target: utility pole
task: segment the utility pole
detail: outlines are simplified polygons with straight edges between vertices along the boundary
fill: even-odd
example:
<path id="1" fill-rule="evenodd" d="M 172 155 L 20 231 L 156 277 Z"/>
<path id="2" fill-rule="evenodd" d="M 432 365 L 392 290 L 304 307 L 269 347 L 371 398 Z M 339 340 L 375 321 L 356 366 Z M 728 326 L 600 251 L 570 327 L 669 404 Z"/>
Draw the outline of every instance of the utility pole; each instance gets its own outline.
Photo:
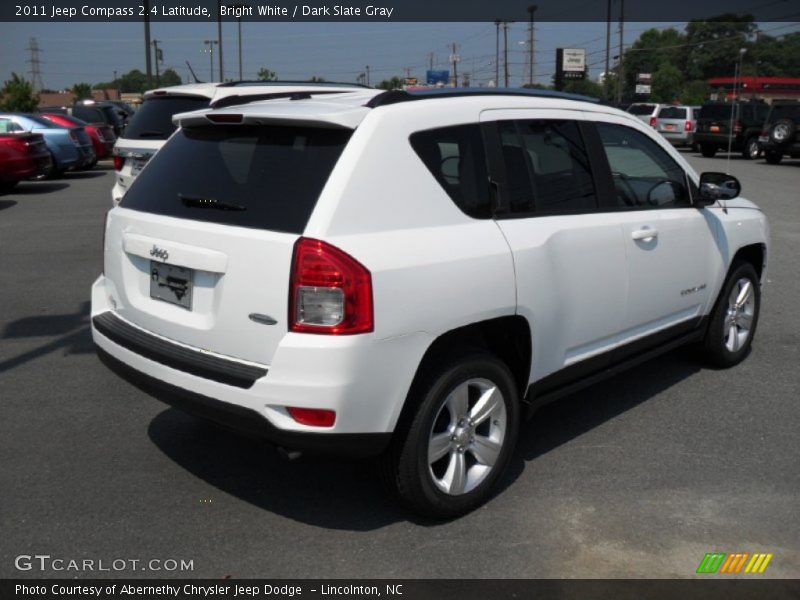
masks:
<path id="1" fill-rule="evenodd" d="M 496 27 L 496 46 L 495 69 L 495 87 L 499 87 L 499 60 L 500 56 L 499 45 L 499 34 L 501 21 L 496 19 L 495 23 Z"/>
<path id="2" fill-rule="evenodd" d="M 534 77 L 535 71 L 534 60 L 535 62 L 535 36 L 534 29 L 535 13 L 537 9 L 537 5 L 532 5 L 528 7 L 529 17 L 529 83 L 532 87 L 535 81 Z"/>
<path id="3" fill-rule="evenodd" d="M 434 65 L 434 52 L 428 53 L 429 70 L 433 71 Z"/>
<path id="4" fill-rule="evenodd" d="M 503 22 L 504 52 L 504 87 L 509 88 L 509 76 L 508 53 L 508 29 L 509 23 L 506 21 Z"/>
<path id="5" fill-rule="evenodd" d="M 624 0 L 620 0 L 619 40 L 619 57 L 617 79 L 617 104 L 622 102 L 624 74 Z"/>
<path id="6" fill-rule="evenodd" d="M 160 78 L 159 63 L 161 59 L 162 54 L 160 49 L 158 48 L 159 40 L 154 39 L 151 43 L 152 43 L 154 50 L 156 78 L 156 86 L 159 87 L 160 85 Z"/>
<path id="7" fill-rule="evenodd" d="M 450 59 L 452 63 L 454 76 L 454 87 L 458 88 L 458 76 L 457 65 L 460 59 L 457 53 L 457 45 L 454 41 L 452 44 L 452 53 Z"/>
<path id="8" fill-rule="evenodd" d="M 217 41 L 218 47 L 219 77 L 219 81 L 224 83 L 223 58 L 222 27 L 221 4 L 222 0 L 217 0 L 217 6 L 218 10 L 217 15 L 217 29 L 218 37 Z"/>
<path id="9" fill-rule="evenodd" d="M 26 62 L 29 62 L 31 66 L 30 71 L 32 88 L 34 92 L 42 90 L 44 87 L 41 75 L 41 65 L 43 61 L 39 58 L 40 49 L 38 45 L 38 40 L 34 37 L 29 38 L 29 46 L 27 49 L 30 53 L 30 59 Z"/>
<path id="10" fill-rule="evenodd" d="M 237 17 L 238 39 L 238 55 L 239 77 L 239 81 L 243 80 L 242 43 L 242 30 L 241 17 Z"/>
<path id="11" fill-rule="evenodd" d="M 612 0 L 607 0 L 607 11 L 606 34 L 605 70 L 604 81 L 603 81 L 606 98 L 610 96 L 609 82 L 610 66 L 610 51 L 611 29 L 611 8 Z"/>
<path id="12" fill-rule="evenodd" d="M 213 45 L 218 44 L 218 40 L 204 40 L 204 44 L 208 45 L 208 48 L 202 51 L 205 53 L 209 53 L 210 57 L 210 81 L 213 81 Z"/>
<path id="13" fill-rule="evenodd" d="M 365 69 L 366 84 L 368 88 L 370 85 L 370 66 L 366 64 Z"/>
<path id="14" fill-rule="evenodd" d="M 144 0 L 143 4 L 144 12 L 144 25 L 146 65 L 146 76 L 148 89 L 152 89 L 152 70 L 150 50 L 151 41 L 150 38 L 150 4 L 149 0 Z"/>

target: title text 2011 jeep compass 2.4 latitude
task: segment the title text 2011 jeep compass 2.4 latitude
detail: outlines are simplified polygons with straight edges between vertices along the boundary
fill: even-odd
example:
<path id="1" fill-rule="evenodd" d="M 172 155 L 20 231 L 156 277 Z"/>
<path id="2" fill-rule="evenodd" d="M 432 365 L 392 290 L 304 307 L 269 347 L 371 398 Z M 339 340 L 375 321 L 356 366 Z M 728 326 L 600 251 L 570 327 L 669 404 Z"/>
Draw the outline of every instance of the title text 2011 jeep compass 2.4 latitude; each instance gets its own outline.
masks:
<path id="1" fill-rule="evenodd" d="M 734 366 L 746 356 L 755 333 L 768 248 L 768 225 L 761 210 L 738 196 L 739 181 L 719 173 L 697 174 L 669 144 L 634 117 L 610 108 L 557 94 L 364 92 L 263 102 L 175 116 L 181 127 L 147 166 L 106 220 L 104 272 L 92 289 L 92 332 L 102 358 L 119 372 L 137 379 L 165 400 L 187 410 L 257 434 L 286 449 L 380 455 L 384 478 L 405 504 L 422 513 L 442 517 L 459 515 L 483 503 L 510 460 L 522 416 L 543 402 L 681 343 L 696 341 L 717 366 Z"/>

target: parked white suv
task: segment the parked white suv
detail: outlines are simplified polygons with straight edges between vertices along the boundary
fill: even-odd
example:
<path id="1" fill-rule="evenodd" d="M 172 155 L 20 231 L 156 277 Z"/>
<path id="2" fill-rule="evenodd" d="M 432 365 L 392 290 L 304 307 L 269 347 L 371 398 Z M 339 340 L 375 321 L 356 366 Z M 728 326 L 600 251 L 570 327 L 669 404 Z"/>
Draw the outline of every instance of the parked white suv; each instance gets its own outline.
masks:
<path id="1" fill-rule="evenodd" d="M 740 185 L 734 177 L 712 173 L 699 177 L 669 143 L 635 117 L 608 107 L 544 93 L 410 93 L 397 91 L 264 102 L 176 116 L 181 128 L 145 168 L 118 206 L 108 213 L 103 274 L 92 287 L 92 333 L 103 361 L 170 404 L 261 436 L 288 450 L 379 454 L 386 481 L 404 503 L 424 515 L 459 516 L 485 501 L 510 460 L 522 418 L 541 404 L 683 343 L 699 342 L 710 362 L 727 368 L 745 359 L 755 334 L 768 249 L 768 220 L 752 202 L 737 197 Z"/>
<path id="2" fill-rule="evenodd" d="M 112 189 L 112 199 L 114 206 L 118 203 L 148 160 L 162 147 L 176 128 L 172 121 L 174 114 L 222 106 L 236 104 L 251 100 L 286 97 L 298 93 L 328 94 L 364 90 L 360 85 L 317 82 L 295 82 L 237 81 L 224 83 L 199 83 L 159 88 L 145 92 L 143 104 L 136 112 L 115 145 L 113 155 L 115 173 L 115 183 Z"/>

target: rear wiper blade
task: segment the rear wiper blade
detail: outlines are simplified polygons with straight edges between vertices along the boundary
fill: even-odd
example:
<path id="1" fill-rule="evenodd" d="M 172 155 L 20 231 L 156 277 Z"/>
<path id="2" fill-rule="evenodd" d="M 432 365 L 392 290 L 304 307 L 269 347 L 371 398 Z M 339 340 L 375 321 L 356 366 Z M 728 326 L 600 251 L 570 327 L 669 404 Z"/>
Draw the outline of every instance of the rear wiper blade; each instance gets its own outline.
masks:
<path id="1" fill-rule="evenodd" d="M 212 198 L 195 197 L 185 196 L 181 194 L 177 194 L 183 205 L 189 208 L 201 208 L 236 211 L 245 211 L 248 209 L 245 206 Z"/>

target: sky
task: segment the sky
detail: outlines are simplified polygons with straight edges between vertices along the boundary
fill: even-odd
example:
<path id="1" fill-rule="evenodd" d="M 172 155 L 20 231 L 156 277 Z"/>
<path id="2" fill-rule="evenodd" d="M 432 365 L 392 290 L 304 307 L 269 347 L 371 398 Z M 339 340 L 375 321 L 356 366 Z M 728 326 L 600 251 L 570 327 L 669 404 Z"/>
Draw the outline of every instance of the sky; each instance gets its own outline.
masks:
<path id="1" fill-rule="evenodd" d="M 288 23 L 242 22 L 243 54 L 243 77 L 255 80 L 259 68 L 266 67 L 276 72 L 281 79 L 305 79 L 318 75 L 330 81 L 353 82 L 370 64 L 370 78 L 373 85 L 386 78 L 407 73 L 423 80 L 431 52 L 434 56 L 434 68 L 446 69 L 452 43 L 458 43 L 459 72 L 472 72 L 473 85 L 485 84 L 494 79 L 495 23 Z M 144 71 L 144 29 L 142 23 L 4 23 L 0 24 L 0 81 L 8 79 L 13 71 L 30 78 L 30 54 L 27 50 L 30 38 L 36 38 L 40 51 L 42 77 L 45 88 L 64 89 L 78 82 L 94 83 L 112 80 L 116 71 L 120 75 L 134 68 Z M 606 23 L 579 23 L 539 23 L 536 28 L 535 57 L 536 82 L 549 84 L 555 67 L 555 47 L 585 48 L 592 80 L 604 69 Z M 160 40 L 165 58 L 161 68 L 174 68 L 186 82 L 189 76 L 185 61 L 189 61 L 200 79 L 209 80 L 209 54 L 203 52 L 205 39 L 217 39 L 216 23 L 188 23 L 154 22 L 151 26 L 151 38 Z M 526 80 L 527 23 L 511 24 L 508 35 L 510 86 L 519 86 Z M 236 78 L 238 74 L 237 25 L 232 21 L 223 23 L 224 67 L 226 78 Z M 630 22 L 625 24 L 625 46 L 631 44 L 641 32 L 651 27 L 683 29 L 685 23 L 644 23 Z M 800 29 L 799 23 L 766 23 L 760 27 L 773 36 Z M 612 25 L 612 56 L 618 54 L 617 26 Z M 215 48 L 213 81 L 218 79 L 217 53 Z"/>

